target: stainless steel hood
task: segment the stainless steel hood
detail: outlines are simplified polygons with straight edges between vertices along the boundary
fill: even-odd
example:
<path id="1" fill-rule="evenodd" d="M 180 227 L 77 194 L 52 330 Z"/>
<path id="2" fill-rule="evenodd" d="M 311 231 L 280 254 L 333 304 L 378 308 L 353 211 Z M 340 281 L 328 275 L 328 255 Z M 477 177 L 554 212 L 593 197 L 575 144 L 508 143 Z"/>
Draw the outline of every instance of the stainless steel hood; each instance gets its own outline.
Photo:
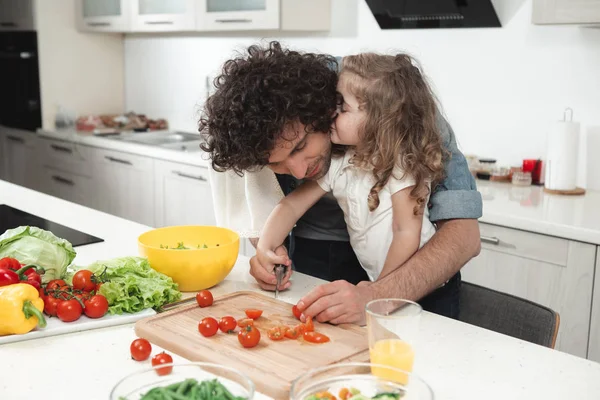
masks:
<path id="1" fill-rule="evenodd" d="M 500 21 L 491 0 L 366 0 L 369 7 L 381 29 L 421 29 L 444 28 L 470 28 L 501 27 Z"/>

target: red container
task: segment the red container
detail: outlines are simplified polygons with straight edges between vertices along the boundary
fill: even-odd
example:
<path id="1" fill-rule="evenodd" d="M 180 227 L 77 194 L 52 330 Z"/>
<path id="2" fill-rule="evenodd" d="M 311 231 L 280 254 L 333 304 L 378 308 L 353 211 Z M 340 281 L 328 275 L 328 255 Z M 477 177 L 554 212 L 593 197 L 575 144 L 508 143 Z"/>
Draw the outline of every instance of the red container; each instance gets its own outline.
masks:
<path id="1" fill-rule="evenodd" d="M 538 159 L 525 159 L 523 161 L 522 168 L 523 172 L 530 172 L 532 175 L 532 184 L 540 184 L 542 176 L 542 160 Z"/>

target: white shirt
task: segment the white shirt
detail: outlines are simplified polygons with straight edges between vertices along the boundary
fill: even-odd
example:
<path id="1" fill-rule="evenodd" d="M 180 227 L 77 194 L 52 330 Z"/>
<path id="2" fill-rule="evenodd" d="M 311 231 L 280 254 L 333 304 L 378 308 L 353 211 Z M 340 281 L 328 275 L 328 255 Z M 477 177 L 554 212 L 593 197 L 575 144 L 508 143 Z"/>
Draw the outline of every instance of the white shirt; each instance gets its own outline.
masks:
<path id="1" fill-rule="evenodd" d="M 349 163 L 355 152 L 349 149 L 343 157 L 332 158 L 330 168 L 327 174 L 317 182 L 323 190 L 333 193 L 343 211 L 348 230 L 351 245 L 356 254 L 359 261 L 372 281 L 377 279 L 383 268 L 387 254 L 393 238 L 392 226 L 393 222 L 392 207 L 392 194 L 416 184 L 411 177 L 403 177 L 403 170 L 397 166 L 389 180 L 379 193 L 380 204 L 374 211 L 370 211 L 368 205 L 368 196 L 376 181 L 371 170 L 358 167 Z M 429 219 L 429 212 L 425 206 L 421 231 L 420 248 L 435 234 L 435 228 Z"/>

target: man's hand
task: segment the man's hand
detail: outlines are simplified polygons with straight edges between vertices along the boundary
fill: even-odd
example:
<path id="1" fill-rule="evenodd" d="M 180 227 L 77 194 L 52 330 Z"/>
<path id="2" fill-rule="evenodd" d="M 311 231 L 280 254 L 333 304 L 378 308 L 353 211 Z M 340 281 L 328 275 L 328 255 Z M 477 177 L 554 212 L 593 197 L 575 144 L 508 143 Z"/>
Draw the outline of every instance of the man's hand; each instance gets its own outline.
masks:
<path id="1" fill-rule="evenodd" d="M 276 278 L 273 272 L 274 265 L 271 261 L 278 261 L 287 260 L 287 263 L 279 262 L 286 265 L 291 265 L 291 261 L 289 261 L 287 250 L 284 246 L 280 246 L 273 252 L 264 252 L 260 254 L 257 249 L 257 256 L 253 256 L 250 260 L 250 273 L 256 280 L 260 287 L 264 290 L 274 291 L 276 288 Z M 289 281 L 293 270 L 289 267 L 285 276 L 283 277 L 280 290 L 288 289 L 291 285 Z"/>
<path id="2" fill-rule="evenodd" d="M 365 305 L 374 298 L 371 288 L 371 282 L 361 282 L 356 286 L 346 281 L 339 280 L 318 286 L 300 300 L 297 305 L 300 311 L 303 313 L 302 320 L 307 316 L 311 316 L 319 322 L 328 322 L 333 324 L 352 323 L 363 325 L 366 323 L 365 314 Z"/>

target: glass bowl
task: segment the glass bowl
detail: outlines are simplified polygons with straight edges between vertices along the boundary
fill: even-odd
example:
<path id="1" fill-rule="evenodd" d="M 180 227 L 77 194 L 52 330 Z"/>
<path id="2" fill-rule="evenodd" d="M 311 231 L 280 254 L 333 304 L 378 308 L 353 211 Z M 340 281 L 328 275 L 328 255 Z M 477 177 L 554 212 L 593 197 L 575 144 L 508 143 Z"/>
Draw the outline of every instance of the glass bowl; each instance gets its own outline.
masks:
<path id="1" fill-rule="evenodd" d="M 397 393 L 402 400 L 434 400 L 433 392 L 427 383 L 414 374 L 390 367 L 382 365 L 367 363 L 341 363 L 311 370 L 295 379 L 292 383 L 290 393 L 290 400 L 306 400 L 314 395 L 327 391 L 338 398 L 341 390 L 345 388 L 351 391 L 355 389 L 368 398 L 383 393 Z M 373 374 L 374 369 L 378 376 Z"/>
<path id="2" fill-rule="evenodd" d="M 233 395 L 241 399 L 250 400 L 254 399 L 254 394 L 255 388 L 253 383 L 247 376 L 232 368 L 216 364 L 197 362 L 192 363 L 183 363 L 163 364 L 159 366 L 145 369 L 131 374 L 120 380 L 114 387 L 110 395 L 110 400 L 138 400 L 142 398 L 144 394 L 155 388 L 161 388 L 180 383 L 189 380 L 195 380 L 199 383 L 216 379 L 221 384 Z M 173 366 L 172 373 L 163 376 L 159 376 L 156 370 L 162 368 Z"/>

